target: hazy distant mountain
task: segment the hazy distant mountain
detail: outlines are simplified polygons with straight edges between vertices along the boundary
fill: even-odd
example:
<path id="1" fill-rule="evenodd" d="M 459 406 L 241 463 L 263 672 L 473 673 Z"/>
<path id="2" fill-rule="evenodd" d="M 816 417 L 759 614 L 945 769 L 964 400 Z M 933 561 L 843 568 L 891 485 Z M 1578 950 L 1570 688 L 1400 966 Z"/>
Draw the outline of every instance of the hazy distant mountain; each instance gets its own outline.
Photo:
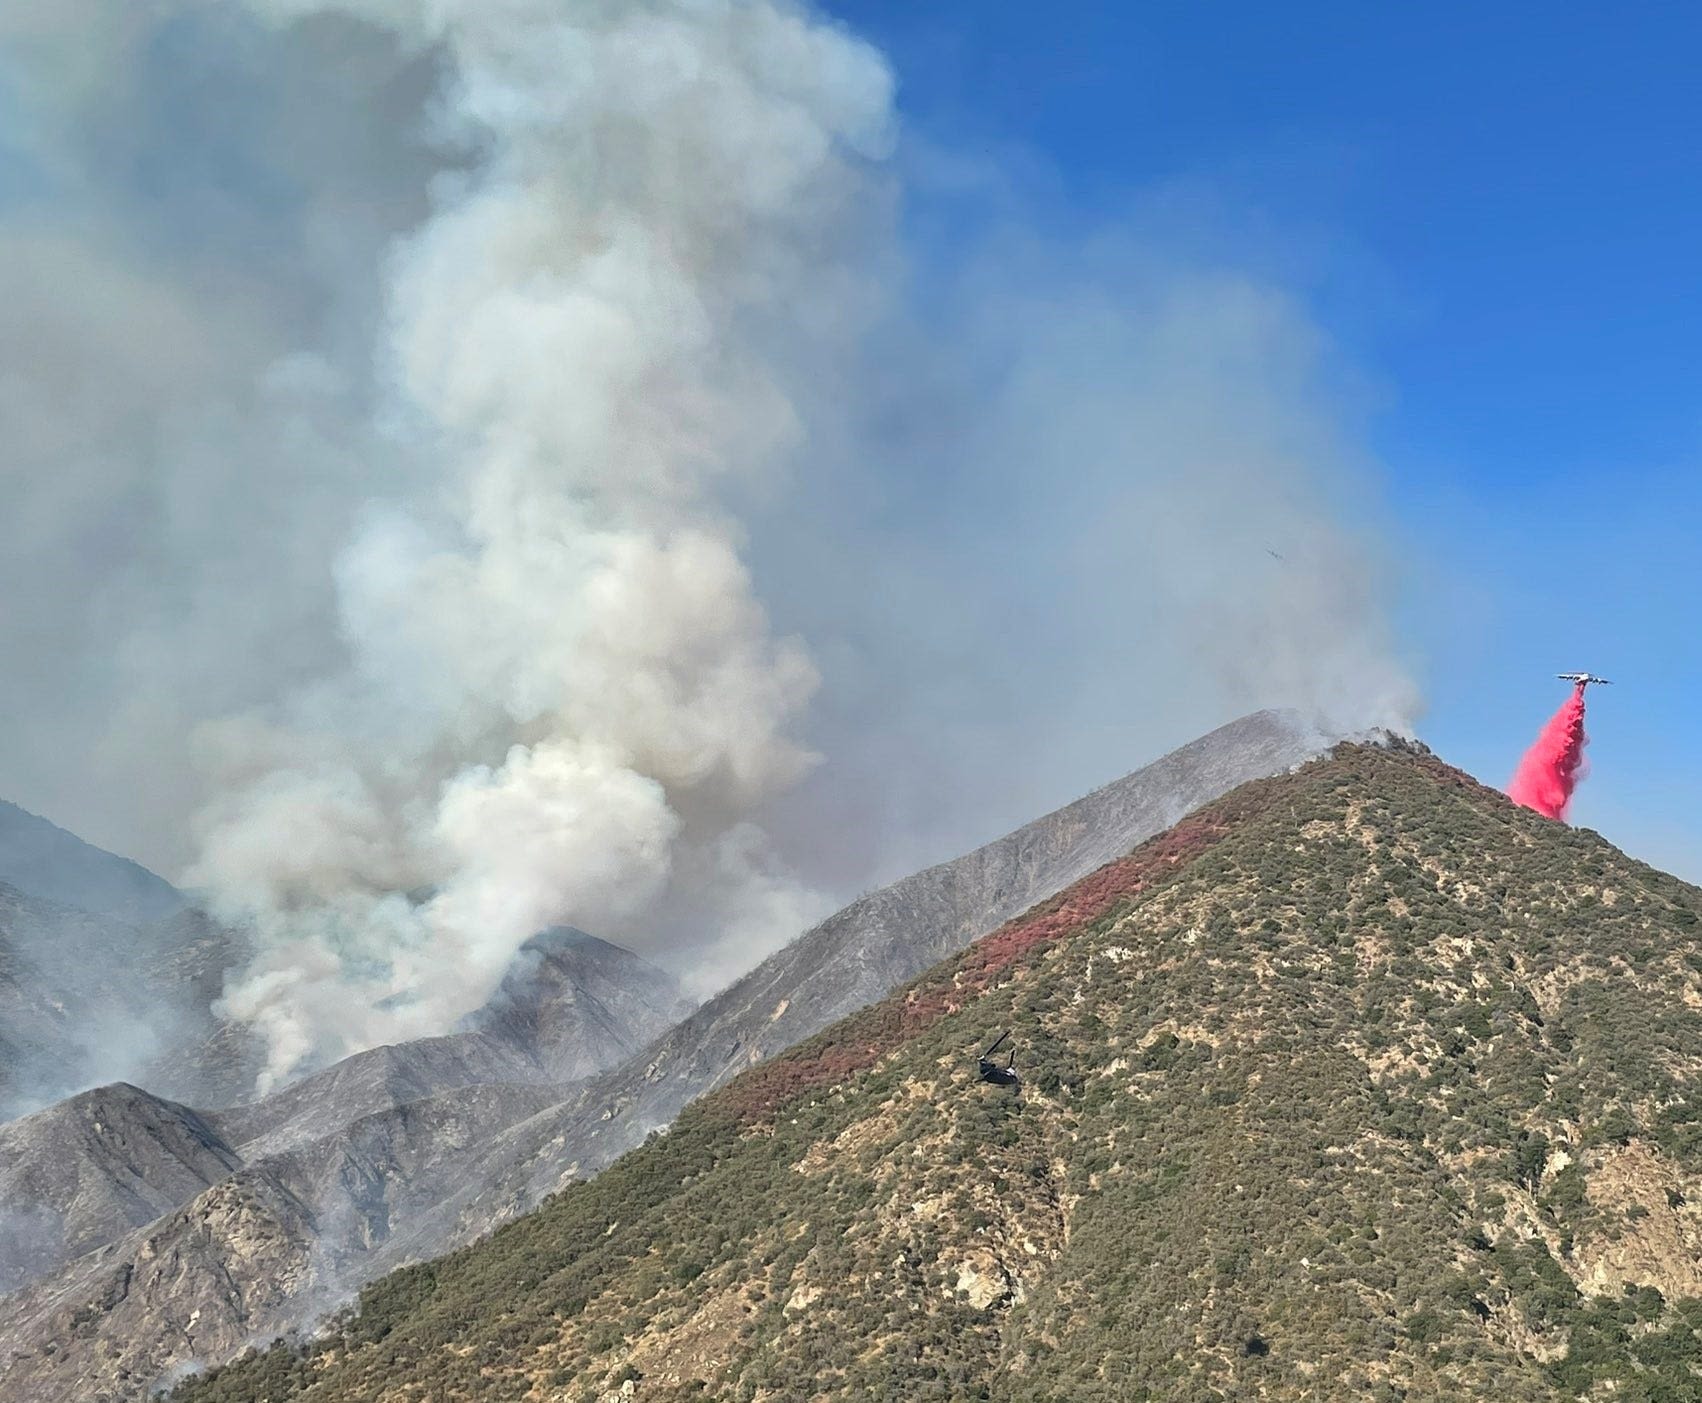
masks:
<path id="1" fill-rule="evenodd" d="M 691 1009 L 674 977 L 627 950 L 578 931 L 564 928 L 537 935 L 525 944 L 495 994 L 458 1032 L 360 1052 L 254 1103 L 210 1114 L 225 1138 L 249 1159 L 317 1141 L 339 1128 L 377 1113 L 471 1085 L 566 1083 L 619 1063 L 674 1023 Z"/>
<path id="2" fill-rule="evenodd" d="M 295 1245 L 328 1290 L 345 1263 L 386 1237 L 391 1214 L 405 1215 L 447 1192 L 460 1164 L 488 1134 L 562 1099 L 566 1079 L 611 1065 L 645 1044 L 690 1009 L 675 979 L 638 956 L 583 933 L 562 928 L 529 940 L 496 994 L 462 1032 L 363 1051 L 251 1104 L 198 1112 L 125 1083 L 88 1092 L 0 1128 L 0 1290 L 14 1289 L 160 1218 L 228 1178 L 215 1201 L 228 1203 L 246 1184 L 284 1195 L 301 1209 L 309 1234 Z M 209 1220 L 190 1215 L 199 1232 Z"/>
<path id="3" fill-rule="evenodd" d="M 136 1396 L 158 1373 L 190 1358 L 225 1358 L 249 1340 L 298 1323 L 389 1263 L 435 1253 L 512 1217 L 579 1175 L 593 1172 L 667 1122 L 693 1097 L 891 989 L 1245 779 L 1287 770 L 1317 752 L 1323 742 L 1290 717 L 1262 713 L 1232 724 L 986 847 L 864 897 L 803 936 L 620 1067 L 569 1087 L 527 1083 L 545 1057 L 523 1051 L 549 1042 L 570 1058 L 573 1041 L 552 1032 L 566 1008 L 572 1021 L 598 1023 L 614 1003 L 593 977 L 569 977 L 572 1000 L 514 1001 L 510 985 L 459 1034 L 360 1055 L 254 1106 L 206 1117 L 226 1145 L 246 1152 L 246 1167 L 179 1207 L 1 1304 L 0 1361 L 13 1350 L 22 1392 L 0 1390 L 3 1403 Z M 533 982 L 557 984 L 570 954 L 545 942 Z M 371 1112 L 312 1138 L 316 1130 L 364 1108 Z M 92 1354 L 79 1343 L 90 1330 L 103 1342 Z"/>
<path id="4" fill-rule="evenodd" d="M 249 1024 L 227 1022 L 214 1014 L 213 1006 L 222 994 L 226 972 L 241 966 L 249 954 L 241 933 L 216 921 L 205 912 L 191 905 L 150 925 L 142 932 L 147 955 L 140 971 L 150 989 L 159 991 L 162 1035 L 150 1056 L 123 1075 L 159 1095 L 197 1106 L 224 1106 L 251 1098 L 265 1059 L 265 1048 Z"/>
<path id="5" fill-rule="evenodd" d="M 93 1081 L 119 1075 L 152 1048 L 151 1011 L 138 967 L 146 963 L 138 946 L 138 928 L 123 921 L 49 900 L 0 882 L 0 1118 L 35 1107 Z"/>
<path id="6" fill-rule="evenodd" d="M 134 862 L 96 848 L 46 820 L 5 801 L 0 801 L 0 882 L 32 897 L 95 914 L 116 917 L 130 925 L 143 924 L 168 915 L 185 904 L 184 896 L 163 879 Z"/>
<path id="7" fill-rule="evenodd" d="M 209 1007 L 220 991 L 224 972 L 240 955 L 234 936 L 188 908 L 144 924 L 60 903 L 0 883 L 0 1121 L 27 1113 L 84 1088 L 118 1080 L 138 1081 L 176 1099 L 216 1102 L 234 1098 L 252 1083 L 258 1056 L 243 1030 L 220 1027 Z"/>
<path id="8" fill-rule="evenodd" d="M 1702 891 L 1631 860 L 1591 833 L 1541 819 L 1415 748 L 1347 746 L 1314 766 L 1242 787 L 876 1004 L 702 1098 L 669 1132 L 470 1248 L 378 1281 L 326 1332 L 181 1386 L 171 1403 L 375 1403 L 384 1400 L 988 1400 L 992 1403 L 1265 1400 L 1269 1403 L 1694 1402 L 1702 1378 Z M 131 1340 L 122 1317 L 169 1341 L 180 1317 L 150 1314 L 133 1290 L 109 1316 L 60 1314 L 42 1334 L 62 1354 L 24 1358 L 0 1399 L 69 1397 L 63 1379 L 110 1380 L 95 1361 Z M 975 1049 L 999 1028 L 1013 1030 L 1021 1087 L 979 1081 Z"/>
<path id="9" fill-rule="evenodd" d="M 100 850 L 41 818 L 0 800 L 0 1120 L 24 1113 L 85 1087 L 121 1079 L 171 1083 L 158 1089 L 192 1097 L 224 1088 L 218 1076 L 190 1076 L 185 1049 L 215 1033 L 209 1007 L 236 952 L 230 937 L 187 909 L 184 896 L 165 881 L 128 859 Z M 171 1066 L 178 1075 L 155 1076 Z"/>

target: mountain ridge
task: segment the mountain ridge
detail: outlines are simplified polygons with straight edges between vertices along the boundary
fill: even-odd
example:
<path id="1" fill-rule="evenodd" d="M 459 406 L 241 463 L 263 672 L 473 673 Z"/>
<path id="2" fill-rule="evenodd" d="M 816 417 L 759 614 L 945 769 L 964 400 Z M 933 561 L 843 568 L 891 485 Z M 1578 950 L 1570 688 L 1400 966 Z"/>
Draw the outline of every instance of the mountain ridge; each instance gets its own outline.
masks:
<path id="1" fill-rule="evenodd" d="M 206 1120 L 191 1108 L 151 1096 L 126 1082 L 88 1091 L 24 1120 L 0 1125 L 0 1292 L 10 1291 L 41 1274 L 45 1265 L 75 1257 L 158 1217 L 240 1166 L 241 1159 Z M 57 1151 L 51 1157 L 33 1153 L 22 1142 L 41 1132 L 47 1122 L 64 1129 L 51 1135 Z M 116 1160 L 125 1167 L 118 1175 L 104 1168 Z"/>
<path id="2" fill-rule="evenodd" d="M 1098 867 L 1245 778 L 1281 771 L 1316 754 L 1323 742 L 1292 714 L 1262 712 L 1238 719 L 958 859 L 928 868 L 855 900 L 714 996 L 638 1057 L 576 1085 L 566 1100 L 497 1133 L 487 1151 L 469 1167 L 463 1186 L 377 1250 L 374 1266 L 389 1269 L 469 1241 L 574 1179 L 595 1173 L 658 1129 L 701 1093 L 893 989 L 946 955 L 980 938 L 1014 913 Z"/>
<path id="3" fill-rule="evenodd" d="M 184 895 L 164 879 L 134 861 L 100 849 L 42 817 L 9 802 L 0 799 L 0 881 L 34 897 L 139 924 L 161 919 L 180 909 L 186 902 Z"/>
<path id="4" fill-rule="evenodd" d="M 890 988 L 1067 881 L 1243 779 L 1288 768 L 1316 752 L 1322 742 L 1294 718 L 1264 713 L 1243 718 L 972 853 L 871 894 L 817 927 L 686 1020 L 684 1042 L 657 1042 L 612 1078 L 598 1076 L 560 1090 L 554 1104 L 538 1104 L 536 1090 L 467 1088 L 367 1116 L 348 1135 L 282 1150 L 251 1194 L 215 1191 L 7 1301 L 18 1322 L 0 1341 L 31 1379 L 30 1401 L 79 1396 L 121 1367 L 142 1381 L 178 1360 L 191 1316 L 198 1352 L 218 1359 L 258 1333 L 294 1324 L 307 1304 L 328 1303 L 310 1251 L 256 1259 L 255 1287 L 188 1294 L 138 1269 L 165 1253 L 222 1283 L 250 1281 L 242 1243 L 290 1240 L 329 1182 L 335 1217 L 369 1225 L 330 1246 L 356 1280 L 395 1263 L 433 1254 L 522 1212 L 578 1174 L 594 1172 L 703 1089 Z M 104 1321 L 107 1373 L 72 1350 L 44 1362 L 43 1343 Z M 422 1204 L 413 1190 L 369 1189 L 390 1154 L 400 1155 L 438 1197 Z M 656 1084 L 656 1058 L 678 1051 L 658 1100 L 629 1094 Z M 446 1138 L 436 1150 L 416 1133 L 420 1121 L 443 1116 Z M 341 1169 L 330 1177 L 304 1163 L 309 1150 Z"/>
<path id="5" fill-rule="evenodd" d="M 114 1244 L 160 1241 L 182 1208 L 226 1180 L 263 1185 L 278 1203 L 293 1203 L 297 1222 L 318 1224 L 294 1254 L 313 1266 L 315 1289 L 334 1290 L 335 1272 L 320 1266 L 358 1251 L 358 1239 L 343 1243 L 339 1222 L 364 1215 L 381 1230 L 406 1195 L 454 1173 L 443 1152 L 560 1098 L 573 1069 L 603 1065 L 652 1037 L 686 1008 L 676 979 L 631 953 L 576 931 L 537 937 L 490 1005 L 492 1030 L 475 1029 L 361 1052 L 256 1102 L 202 1112 L 123 1083 L 86 1092 L 0 1127 L 0 1246 L 6 1247 L 0 1289 L 14 1290 Z M 385 1183 L 402 1165 L 434 1164 L 405 1187 Z M 348 1177 L 322 1183 L 310 1160 L 343 1164 Z M 434 1157 L 426 1130 L 435 1126 L 445 1142 Z M 228 1187 L 212 1197 L 229 1201 Z M 387 1153 L 388 1172 L 376 1167 Z"/>
<path id="6" fill-rule="evenodd" d="M 1416 749 L 1347 747 L 1295 774 L 1249 784 L 1091 889 L 1029 914 L 872 1006 L 697 1100 L 666 1133 L 476 1244 L 380 1280 L 318 1340 L 278 1347 L 179 1387 L 176 1403 L 272 1403 L 310 1391 L 317 1403 L 421 1397 L 617 1400 L 859 1398 L 1380 1400 L 1694 1398 L 1702 1366 L 1702 892 L 1626 857 L 1593 834 L 1547 823 Z M 1015 1029 L 1021 1092 L 978 1082 L 974 1052 L 999 1028 Z"/>

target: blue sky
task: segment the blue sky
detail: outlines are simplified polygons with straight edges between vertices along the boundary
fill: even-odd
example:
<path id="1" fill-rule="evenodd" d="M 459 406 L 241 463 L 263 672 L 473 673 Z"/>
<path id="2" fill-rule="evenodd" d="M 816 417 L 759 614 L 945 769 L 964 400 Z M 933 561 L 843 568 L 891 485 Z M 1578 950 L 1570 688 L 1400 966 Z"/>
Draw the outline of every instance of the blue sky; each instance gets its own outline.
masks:
<path id="1" fill-rule="evenodd" d="M 1591 696 L 1592 769 L 1573 816 L 1658 864 L 1702 878 L 1702 750 L 1692 718 L 1702 682 L 1695 637 L 1701 591 L 1698 378 L 1702 355 L 1702 144 L 1702 94 L 1694 75 L 1702 12 L 1674 5 L 1308 6 L 1305 12 L 1254 4 L 1064 5 L 1040 23 L 1032 6 L 974 1 L 834 0 L 832 11 L 887 52 L 899 75 L 901 108 L 911 136 L 1025 172 L 1034 198 L 1056 218 L 1160 220 L 1179 206 L 1200 237 L 1295 288 L 1367 382 L 1366 435 L 1384 476 L 1385 517 L 1402 585 L 1401 627 L 1430 701 L 1420 732 L 1446 757 L 1499 784 L 1564 690 L 1552 672 L 1587 667 L 1619 684 Z"/>

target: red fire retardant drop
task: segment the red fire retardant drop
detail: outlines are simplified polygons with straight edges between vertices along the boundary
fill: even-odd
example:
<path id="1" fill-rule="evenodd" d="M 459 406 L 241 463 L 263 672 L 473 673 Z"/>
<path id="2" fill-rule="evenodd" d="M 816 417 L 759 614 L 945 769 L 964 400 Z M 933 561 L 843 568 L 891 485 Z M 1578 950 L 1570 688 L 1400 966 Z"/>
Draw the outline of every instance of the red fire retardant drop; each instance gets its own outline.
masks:
<path id="1" fill-rule="evenodd" d="M 1584 748 L 1586 744 L 1584 686 L 1579 684 L 1569 699 L 1549 721 L 1522 760 L 1506 791 L 1513 800 L 1552 819 L 1564 819 L 1576 785 L 1583 776 Z"/>

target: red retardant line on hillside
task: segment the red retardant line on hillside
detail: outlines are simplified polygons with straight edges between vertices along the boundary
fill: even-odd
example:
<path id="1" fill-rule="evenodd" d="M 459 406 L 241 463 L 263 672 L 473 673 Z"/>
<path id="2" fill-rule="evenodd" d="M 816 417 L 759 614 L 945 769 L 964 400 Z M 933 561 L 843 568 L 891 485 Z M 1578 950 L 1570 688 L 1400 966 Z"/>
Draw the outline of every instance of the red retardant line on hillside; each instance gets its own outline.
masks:
<path id="1" fill-rule="evenodd" d="M 842 1083 L 990 988 L 1001 973 L 1036 948 L 1090 924 L 1220 841 L 1244 813 L 1228 814 L 1209 809 L 1186 818 L 1126 856 L 1103 867 L 967 948 L 948 968 L 924 975 L 916 984 L 857 1014 L 794 1050 L 748 1070 L 712 1098 L 717 1107 L 746 1124 L 769 1119 L 782 1106 L 803 1095 Z"/>

